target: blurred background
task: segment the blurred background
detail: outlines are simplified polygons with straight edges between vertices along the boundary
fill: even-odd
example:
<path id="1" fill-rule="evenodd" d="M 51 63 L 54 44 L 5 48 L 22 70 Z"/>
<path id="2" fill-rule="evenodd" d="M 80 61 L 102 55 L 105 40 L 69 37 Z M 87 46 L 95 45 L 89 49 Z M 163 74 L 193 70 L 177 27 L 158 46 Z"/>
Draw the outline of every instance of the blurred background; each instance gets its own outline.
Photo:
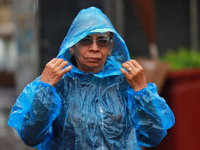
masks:
<path id="1" fill-rule="evenodd" d="M 12 107 L 16 99 L 26 85 L 40 75 L 46 63 L 56 56 L 63 39 L 64 39 L 73 20 L 80 10 L 91 6 L 95 6 L 101 9 L 110 19 L 118 33 L 122 36 L 126 43 L 132 58 L 137 59 L 141 64 L 144 67 L 148 82 L 156 82 L 159 94 L 164 97 L 174 112 L 176 119 L 176 123 L 174 127 L 170 129 L 168 134 L 159 145 L 150 149 L 159 150 L 179 150 L 200 149 L 200 144 L 197 139 L 200 139 L 200 131 L 199 124 L 200 112 L 198 108 L 199 104 L 200 82 L 200 58 L 199 51 L 200 41 L 199 37 L 200 33 L 199 25 L 200 17 L 200 2 L 196 0 L 120 0 L 36 0 L 0 0 L 0 149 L 5 150 L 28 150 L 34 149 L 25 146 L 13 129 L 7 126 L 8 117 Z"/>

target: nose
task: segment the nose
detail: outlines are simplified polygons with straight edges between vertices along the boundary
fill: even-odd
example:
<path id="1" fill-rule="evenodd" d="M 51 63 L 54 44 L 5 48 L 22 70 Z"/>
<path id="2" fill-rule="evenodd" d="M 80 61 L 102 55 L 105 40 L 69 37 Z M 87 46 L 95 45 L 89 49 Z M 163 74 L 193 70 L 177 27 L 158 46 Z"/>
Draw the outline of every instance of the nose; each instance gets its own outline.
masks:
<path id="1" fill-rule="evenodd" d="M 93 41 L 92 45 L 90 47 L 90 51 L 95 52 L 99 52 L 99 48 L 96 42 L 97 41 Z"/>

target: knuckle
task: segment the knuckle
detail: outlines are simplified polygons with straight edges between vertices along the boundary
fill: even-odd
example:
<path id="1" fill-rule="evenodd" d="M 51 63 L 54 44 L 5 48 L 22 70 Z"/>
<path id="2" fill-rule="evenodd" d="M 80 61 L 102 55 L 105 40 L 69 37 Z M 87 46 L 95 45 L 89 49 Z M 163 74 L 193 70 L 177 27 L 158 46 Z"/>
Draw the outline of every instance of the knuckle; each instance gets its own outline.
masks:
<path id="1" fill-rule="evenodd" d="M 57 75 L 60 79 L 63 75 L 63 74 L 60 70 L 60 73 L 59 71 Z"/>
<path id="2" fill-rule="evenodd" d="M 54 72 L 54 76 L 55 80 L 57 78 L 59 78 L 59 73 L 58 72 Z"/>
<path id="3" fill-rule="evenodd" d="M 57 58 L 54 58 L 48 63 L 52 64 L 56 62 L 57 60 Z"/>
<path id="4" fill-rule="evenodd" d="M 139 70 L 139 73 L 143 73 L 144 71 L 143 67 L 142 69 L 141 67 Z"/>
<path id="5" fill-rule="evenodd" d="M 129 61 L 126 63 L 130 65 L 131 63 L 131 61 Z"/>
<path id="6" fill-rule="evenodd" d="M 48 68 L 49 66 L 49 64 L 47 64 L 46 63 L 45 68 Z"/>
<path id="7" fill-rule="evenodd" d="M 57 69 L 53 66 L 55 65 L 49 65 L 49 67 L 48 68 L 52 70 L 56 70 Z"/>
<path id="8" fill-rule="evenodd" d="M 56 72 L 54 73 L 58 74 L 60 71 L 61 70 L 57 67 L 52 69 Z"/>
<path id="9" fill-rule="evenodd" d="M 132 77 L 131 76 L 127 76 L 127 80 L 130 80 L 128 81 L 132 80 Z"/>
<path id="10" fill-rule="evenodd" d="M 46 64 L 45 68 L 51 68 L 51 64 L 49 63 L 47 64 Z"/>
<path id="11" fill-rule="evenodd" d="M 51 70 L 51 73 L 54 75 L 58 74 L 57 73 L 57 71 L 55 70 Z"/>

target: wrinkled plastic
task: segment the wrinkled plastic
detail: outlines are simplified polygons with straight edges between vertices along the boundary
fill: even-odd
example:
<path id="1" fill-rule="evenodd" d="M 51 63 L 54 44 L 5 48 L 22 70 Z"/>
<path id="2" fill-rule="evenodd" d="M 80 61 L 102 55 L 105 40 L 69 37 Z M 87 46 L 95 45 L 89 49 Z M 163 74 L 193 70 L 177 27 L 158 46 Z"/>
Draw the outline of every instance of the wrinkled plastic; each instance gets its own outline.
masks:
<path id="1" fill-rule="evenodd" d="M 104 68 L 101 72 L 95 74 L 82 72 L 73 66 L 72 70 L 65 74 L 54 88 L 49 84 L 40 81 L 40 76 L 31 83 L 27 85 L 23 91 L 17 99 L 16 103 L 13 107 L 8 121 L 8 125 L 15 128 L 24 143 L 30 146 L 36 147 L 40 150 L 107 150 L 111 149 L 122 150 L 139 150 L 143 146 L 155 146 L 164 138 L 167 133 L 167 129 L 173 126 L 174 122 L 174 116 L 164 99 L 160 97 L 157 93 L 156 85 L 152 83 L 142 90 L 135 92 L 129 86 L 125 78 L 119 70 L 122 63 L 130 59 L 128 50 L 123 40 L 115 30 L 107 17 L 97 8 L 91 7 L 80 12 L 75 19 L 72 24 L 67 35 L 64 40 L 59 51 L 58 58 L 62 58 L 70 62 L 71 55 L 68 49 L 88 34 L 98 32 L 105 32 L 109 31 L 114 33 L 114 45 L 112 55 L 108 58 Z"/>

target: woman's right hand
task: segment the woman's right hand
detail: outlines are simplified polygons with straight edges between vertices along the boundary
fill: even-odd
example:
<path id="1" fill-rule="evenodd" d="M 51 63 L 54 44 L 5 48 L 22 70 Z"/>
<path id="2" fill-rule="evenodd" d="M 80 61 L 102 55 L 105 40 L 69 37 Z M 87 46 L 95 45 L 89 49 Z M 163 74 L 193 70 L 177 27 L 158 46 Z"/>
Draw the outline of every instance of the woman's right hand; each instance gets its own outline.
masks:
<path id="1" fill-rule="evenodd" d="M 43 82 L 51 84 L 53 86 L 55 86 L 60 80 L 65 73 L 69 72 L 72 68 L 72 66 L 70 65 L 64 69 L 63 68 L 68 65 L 68 62 L 63 60 L 64 59 L 58 58 L 53 58 L 51 61 L 46 64 L 45 68 L 42 73 L 40 79 L 40 81 L 44 81 Z"/>

